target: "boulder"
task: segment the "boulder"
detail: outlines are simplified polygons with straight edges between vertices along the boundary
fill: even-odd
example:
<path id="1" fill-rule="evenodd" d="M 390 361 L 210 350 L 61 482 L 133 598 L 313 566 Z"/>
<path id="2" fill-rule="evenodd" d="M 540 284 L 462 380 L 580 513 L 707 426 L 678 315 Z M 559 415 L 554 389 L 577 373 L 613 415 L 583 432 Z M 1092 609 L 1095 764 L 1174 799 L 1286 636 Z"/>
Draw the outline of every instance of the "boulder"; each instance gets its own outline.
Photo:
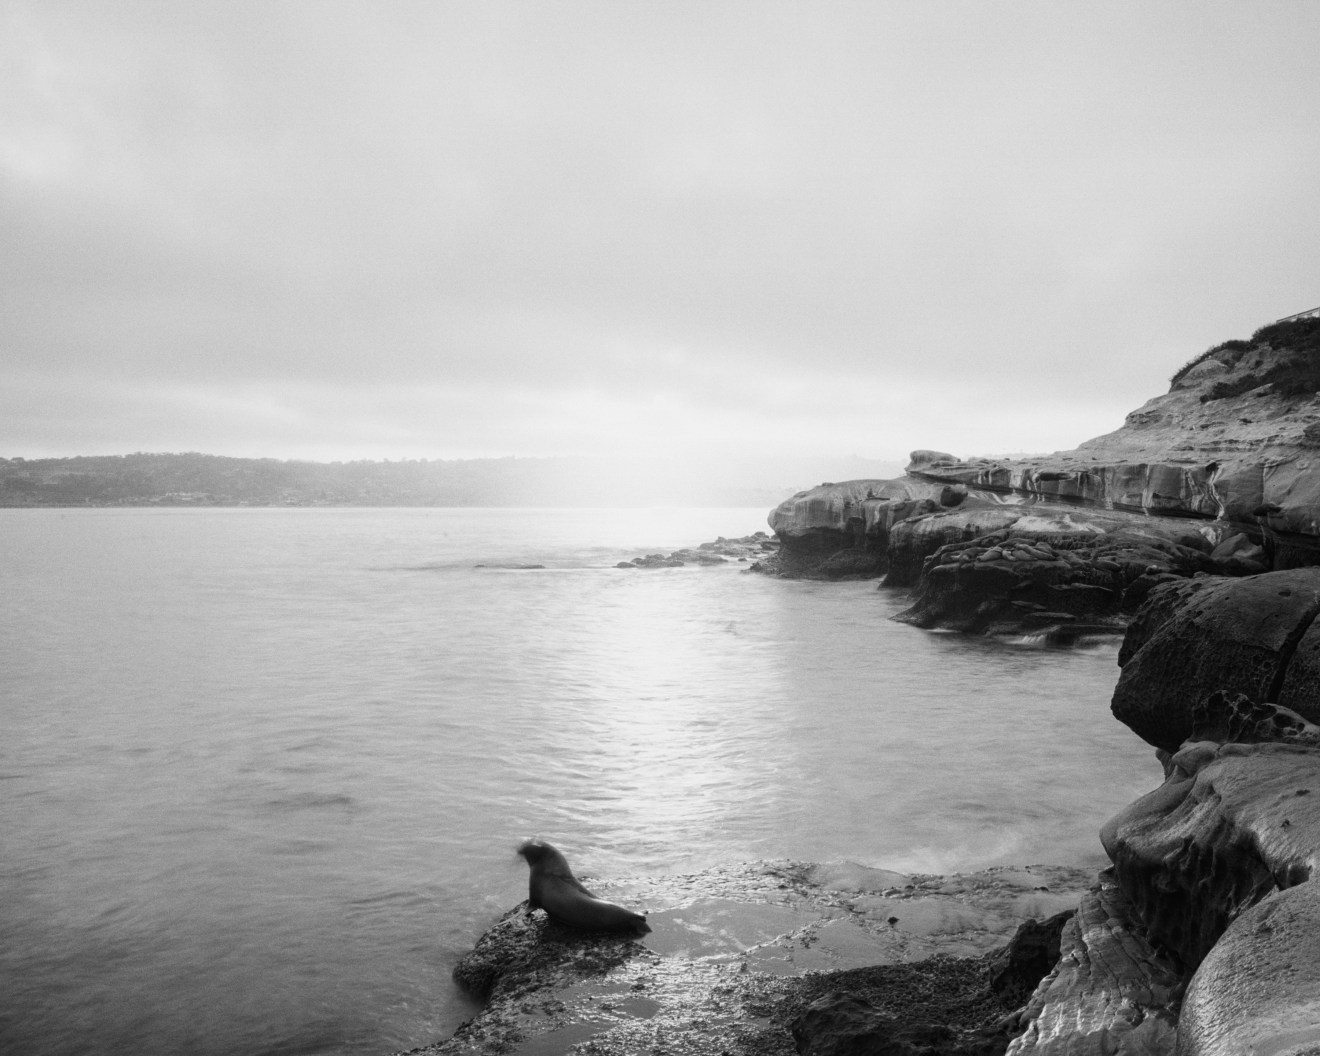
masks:
<path id="1" fill-rule="evenodd" d="M 1320 608 L 1320 568 L 1305 568 L 1241 578 L 1205 579 L 1188 583 L 1168 583 L 1155 586 L 1137 617 L 1119 658 L 1122 669 L 1111 704 L 1114 715 L 1155 747 L 1174 752 L 1191 734 L 1193 706 L 1218 689 L 1283 704 L 1313 721 L 1320 719 L 1320 630 L 1312 627 Z"/>
<path id="2" fill-rule="evenodd" d="M 1245 1053 L 1304 1054 L 1320 1051 L 1320 945 L 1316 931 L 1320 921 L 1320 886 L 1313 881 L 1273 893 L 1235 919 L 1203 961 L 1188 986 L 1179 1022 L 1178 1056 L 1238 1056 Z"/>

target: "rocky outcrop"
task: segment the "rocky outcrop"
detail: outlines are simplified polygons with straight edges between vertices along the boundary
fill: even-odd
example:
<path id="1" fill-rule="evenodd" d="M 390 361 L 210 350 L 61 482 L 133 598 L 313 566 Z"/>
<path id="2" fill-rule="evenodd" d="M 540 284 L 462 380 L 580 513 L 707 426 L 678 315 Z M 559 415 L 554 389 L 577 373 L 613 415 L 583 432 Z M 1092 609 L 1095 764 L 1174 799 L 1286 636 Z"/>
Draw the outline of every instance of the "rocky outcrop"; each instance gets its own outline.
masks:
<path id="1" fill-rule="evenodd" d="M 1293 664 L 1311 659 L 1296 659 L 1315 613 L 1320 570 L 1304 569 L 1233 580 L 1207 577 L 1165 585 L 1154 591 L 1129 629 L 1121 655 L 1126 680 L 1115 695 L 1115 710 L 1161 752 L 1167 774 L 1164 783 L 1107 822 L 1100 837 L 1113 864 L 1064 930 L 1059 963 L 1040 985 L 1023 1015 L 1027 1028 L 1008 1050 L 1011 1056 L 1234 1056 L 1251 1053 L 1299 1056 L 1320 1051 L 1320 892 L 1314 878 L 1320 848 L 1320 725 L 1289 707 L 1220 685 L 1245 670 L 1247 680 L 1276 692 L 1303 681 L 1289 674 Z"/>
<path id="2" fill-rule="evenodd" d="M 888 568 L 889 532 L 895 524 L 943 509 L 941 504 L 958 505 L 967 490 L 910 477 L 893 480 L 863 480 L 823 484 L 784 501 L 769 514 L 769 522 L 782 546 L 777 565 L 769 569 L 783 575 L 804 578 L 840 578 L 844 576 L 872 576 L 882 574 Z"/>
<path id="3" fill-rule="evenodd" d="M 1320 563 L 1320 319 L 1305 319 L 1263 328 L 1249 341 L 1229 342 L 1208 352 L 1175 376 L 1169 392 L 1131 413 L 1120 430 L 1052 455 L 1012 460 L 959 459 L 943 451 L 915 451 L 903 479 L 822 485 L 780 503 L 769 519 L 783 549 L 764 569 L 793 577 L 885 576 L 885 585 L 916 588 L 917 604 L 903 618 L 920 626 L 993 633 L 1031 633 L 1054 611 L 1066 622 L 1089 621 L 1119 628 L 1160 576 L 1189 577 L 1200 571 L 1233 577 Z M 1018 543 L 1043 543 L 1081 556 L 1088 572 L 1047 565 L 981 576 L 982 566 L 958 567 L 987 553 L 1019 561 L 1032 559 Z M 1111 562 L 1122 566 L 1121 578 L 1093 574 Z"/>
<path id="4" fill-rule="evenodd" d="M 1261 717 L 1261 707 L 1253 704 L 1254 718 L 1242 726 L 1265 736 L 1279 717 L 1290 740 L 1283 743 L 1188 742 L 1171 760 L 1170 775 L 1162 787 L 1131 806 L 1105 826 L 1102 835 L 1120 883 L 1136 908 L 1136 919 L 1155 940 L 1174 953 L 1190 978 L 1178 1026 L 1179 1056 L 1223 1056 L 1247 1052 L 1302 1053 L 1320 1048 L 1320 897 L 1313 878 L 1320 841 L 1320 729 L 1293 715 Z"/>
<path id="5" fill-rule="evenodd" d="M 1107 509 L 1226 522 L 1263 544 L 1273 569 L 1320 563 L 1320 319 L 1314 318 L 1264 326 L 1250 341 L 1231 341 L 1211 350 L 1176 375 L 1169 391 L 1130 413 L 1120 429 L 1080 444 L 1076 450 L 1022 460 L 934 459 L 910 466 L 907 473 L 929 481 Z"/>

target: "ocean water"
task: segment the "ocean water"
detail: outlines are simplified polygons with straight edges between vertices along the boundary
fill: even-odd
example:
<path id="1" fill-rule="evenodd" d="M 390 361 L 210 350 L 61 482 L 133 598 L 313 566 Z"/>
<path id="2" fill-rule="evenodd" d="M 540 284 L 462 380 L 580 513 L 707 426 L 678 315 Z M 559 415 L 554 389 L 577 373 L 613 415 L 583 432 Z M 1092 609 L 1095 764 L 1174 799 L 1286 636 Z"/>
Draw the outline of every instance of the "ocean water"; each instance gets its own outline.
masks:
<path id="1" fill-rule="evenodd" d="M 474 1011 L 448 978 L 454 962 L 497 916 L 525 896 L 526 870 L 512 849 L 532 834 L 556 843 L 585 876 L 678 872 L 760 858 L 847 860 L 904 871 L 942 872 L 1029 862 L 1101 864 L 1098 825 L 1161 777 L 1152 752 L 1109 715 L 1117 642 L 1068 651 L 922 631 L 889 621 L 906 600 L 869 582 L 824 584 L 773 580 L 732 567 L 620 571 L 617 560 L 765 528 L 765 510 L 103 509 L 0 511 L 0 1049 L 6 1056 L 382 1054 L 439 1040 Z"/>

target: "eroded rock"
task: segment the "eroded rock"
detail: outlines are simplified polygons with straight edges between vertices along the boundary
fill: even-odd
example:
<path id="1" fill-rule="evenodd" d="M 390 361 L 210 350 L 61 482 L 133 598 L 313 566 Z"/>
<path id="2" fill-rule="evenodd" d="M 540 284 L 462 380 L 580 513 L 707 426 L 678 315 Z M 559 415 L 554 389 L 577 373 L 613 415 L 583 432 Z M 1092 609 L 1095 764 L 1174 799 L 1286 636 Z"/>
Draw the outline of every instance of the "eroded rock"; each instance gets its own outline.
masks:
<path id="1" fill-rule="evenodd" d="M 988 982 L 992 990 L 1008 1008 L 1024 1005 L 1041 981 L 1059 963 L 1062 931 L 1076 911 L 1070 908 L 1042 921 L 1032 919 L 1024 922 L 1004 948 L 990 957 Z"/>
<path id="2" fill-rule="evenodd" d="M 960 501 L 958 489 L 909 477 L 892 480 L 860 480 L 824 484 L 790 497 L 769 513 L 769 523 L 781 544 L 776 567 L 768 570 L 798 578 L 837 578 L 860 575 L 876 576 L 888 568 L 889 532 L 896 523 L 940 510 L 942 498 L 950 502 Z M 829 559 L 842 551 L 852 554 L 846 561 L 830 566 Z"/>
<path id="3" fill-rule="evenodd" d="M 1102 876 L 1100 884 L 1082 898 L 1076 914 L 1063 926 L 1061 956 L 1054 970 L 1042 981 L 1023 1015 L 1028 1027 L 1007 1049 L 1009 1056 L 1173 1056 L 1182 979 L 1176 964 L 1145 938 L 1133 908 L 1111 876 Z"/>
<path id="4" fill-rule="evenodd" d="M 1237 915 L 1274 891 L 1306 882 L 1315 868 L 1320 841 L 1320 747 L 1285 743 L 1225 744 L 1191 741 L 1172 757 L 1170 774 L 1162 786 L 1125 809 L 1102 828 L 1101 839 L 1113 863 L 1118 881 L 1152 935 L 1177 955 L 1189 970 L 1199 965 Z"/>

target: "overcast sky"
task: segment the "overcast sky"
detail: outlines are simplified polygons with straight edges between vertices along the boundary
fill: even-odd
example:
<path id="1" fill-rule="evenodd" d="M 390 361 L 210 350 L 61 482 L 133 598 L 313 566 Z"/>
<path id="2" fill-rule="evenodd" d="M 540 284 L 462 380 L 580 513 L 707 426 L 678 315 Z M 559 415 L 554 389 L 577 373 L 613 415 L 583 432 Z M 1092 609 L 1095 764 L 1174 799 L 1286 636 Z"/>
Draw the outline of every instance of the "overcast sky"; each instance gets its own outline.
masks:
<path id="1" fill-rule="evenodd" d="M 895 459 L 920 446 L 966 454 L 1058 450 L 1114 428 L 1203 348 L 1320 303 L 1320 1 L 1292 2 L 700 2 L 71 2 L 0 3 L 0 457 L 175 451 L 322 459 L 676 452 L 848 455 Z"/>

